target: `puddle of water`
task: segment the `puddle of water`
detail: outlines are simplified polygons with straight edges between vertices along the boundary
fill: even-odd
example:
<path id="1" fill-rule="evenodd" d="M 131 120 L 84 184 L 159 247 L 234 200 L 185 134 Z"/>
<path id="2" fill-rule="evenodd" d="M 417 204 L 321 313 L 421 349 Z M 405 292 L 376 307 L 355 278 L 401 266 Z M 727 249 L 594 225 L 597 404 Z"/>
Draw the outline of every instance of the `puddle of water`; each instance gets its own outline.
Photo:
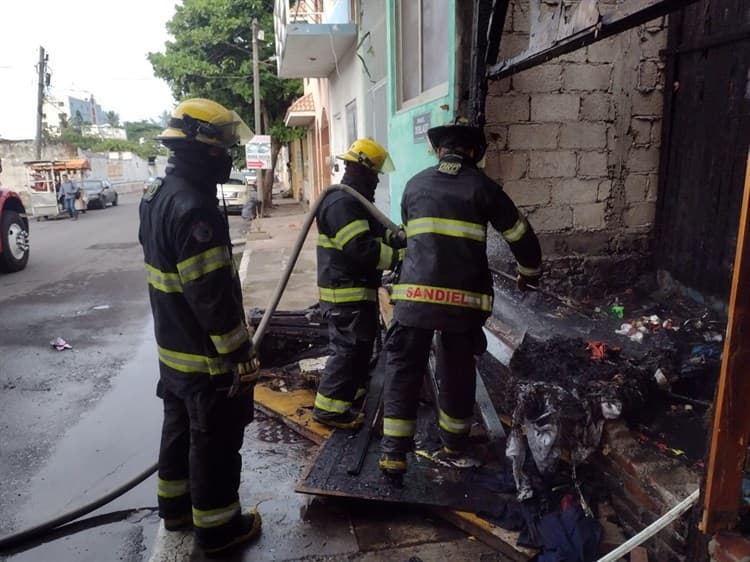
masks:
<path id="1" fill-rule="evenodd" d="M 132 360 L 127 363 L 116 377 L 111 391 L 103 397 L 94 409 L 85 413 L 56 445 L 48 461 L 30 482 L 30 499 L 19 512 L 17 518 L 19 526 L 36 523 L 88 503 L 126 482 L 157 461 L 162 412 L 161 402 L 155 395 L 155 387 L 158 375 L 158 362 L 151 321 L 144 327 L 142 340 L 134 345 Z M 126 500 L 133 492 L 100 509 L 107 511 L 155 503 L 155 491 L 151 485 L 142 495 Z M 135 490 L 147 488 L 143 483 Z"/>

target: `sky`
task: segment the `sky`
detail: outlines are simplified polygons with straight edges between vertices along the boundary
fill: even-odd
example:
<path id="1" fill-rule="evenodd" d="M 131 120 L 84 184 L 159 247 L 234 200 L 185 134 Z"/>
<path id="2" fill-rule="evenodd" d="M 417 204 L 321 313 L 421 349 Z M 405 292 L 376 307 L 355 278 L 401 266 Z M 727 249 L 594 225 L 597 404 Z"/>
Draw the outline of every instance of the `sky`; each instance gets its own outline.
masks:
<path id="1" fill-rule="evenodd" d="M 146 57 L 148 52 L 164 51 L 164 44 L 169 38 L 165 25 L 172 18 L 177 0 L 130 0 L 123 2 L 92 0 L 17 0 L 4 2 L 0 24 L 0 138 L 12 140 L 33 139 L 36 131 L 36 105 L 38 82 L 36 71 L 40 45 L 47 51 L 51 85 L 47 90 L 48 96 L 59 97 L 71 96 L 87 100 L 92 95 L 104 111 L 115 111 L 120 117 L 120 122 L 156 119 L 165 111 L 171 111 L 175 104 L 166 82 L 154 77 L 152 68 Z"/>

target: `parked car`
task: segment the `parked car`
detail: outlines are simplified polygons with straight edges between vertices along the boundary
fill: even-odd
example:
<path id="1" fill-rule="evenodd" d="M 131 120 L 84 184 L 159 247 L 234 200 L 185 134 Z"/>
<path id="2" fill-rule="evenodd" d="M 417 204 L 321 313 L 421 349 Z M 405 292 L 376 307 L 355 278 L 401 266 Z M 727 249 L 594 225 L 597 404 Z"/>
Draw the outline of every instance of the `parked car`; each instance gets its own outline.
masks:
<path id="1" fill-rule="evenodd" d="M 247 169 L 244 173 L 246 183 L 250 186 L 257 187 L 257 181 L 258 173 L 257 169 Z"/>
<path id="2" fill-rule="evenodd" d="M 92 209 L 96 208 L 103 209 L 109 204 L 113 206 L 117 206 L 119 197 L 117 192 L 109 181 L 105 179 L 85 179 L 83 182 L 83 188 L 87 201 L 87 208 Z M 76 185 L 80 185 L 79 181 Z"/>
<path id="3" fill-rule="evenodd" d="M 9 272 L 20 271 L 26 267 L 29 257 L 29 224 L 25 207 L 20 197 L 15 191 L 5 188 L 0 183 L 0 271 Z M 0 161 L 0 173 L 3 165 Z"/>
<path id="4" fill-rule="evenodd" d="M 217 197 L 220 208 L 226 206 L 227 212 L 240 212 L 249 199 L 251 194 L 255 192 L 255 185 L 249 185 L 246 179 L 246 174 L 233 172 L 227 182 L 221 184 L 217 184 Z"/>

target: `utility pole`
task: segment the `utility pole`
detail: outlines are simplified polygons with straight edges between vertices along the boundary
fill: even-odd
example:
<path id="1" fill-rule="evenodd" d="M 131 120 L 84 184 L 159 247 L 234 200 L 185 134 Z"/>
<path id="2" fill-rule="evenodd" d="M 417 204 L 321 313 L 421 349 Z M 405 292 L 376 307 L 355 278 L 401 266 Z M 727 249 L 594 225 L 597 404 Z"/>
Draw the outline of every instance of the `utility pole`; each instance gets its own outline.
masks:
<path id="1" fill-rule="evenodd" d="M 258 25 L 258 21 L 255 17 L 252 22 L 252 50 L 253 72 L 253 89 L 254 111 L 254 118 L 255 134 L 262 134 L 261 114 L 260 105 L 260 86 L 257 47 Z M 258 169 L 256 182 L 258 187 L 260 208 L 260 218 L 264 213 L 264 198 L 265 193 L 263 180 L 264 176 L 262 169 Z"/>
<path id="2" fill-rule="evenodd" d="M 46 80 L 46 68 L 47 56 L 44 49 L 41 45 L 39 49 L 38 76 L 37 117 L 35 142 L 36 160 L 41 160 L 42 150 L 42 132 L 43 114 L 44 92 Z"/>

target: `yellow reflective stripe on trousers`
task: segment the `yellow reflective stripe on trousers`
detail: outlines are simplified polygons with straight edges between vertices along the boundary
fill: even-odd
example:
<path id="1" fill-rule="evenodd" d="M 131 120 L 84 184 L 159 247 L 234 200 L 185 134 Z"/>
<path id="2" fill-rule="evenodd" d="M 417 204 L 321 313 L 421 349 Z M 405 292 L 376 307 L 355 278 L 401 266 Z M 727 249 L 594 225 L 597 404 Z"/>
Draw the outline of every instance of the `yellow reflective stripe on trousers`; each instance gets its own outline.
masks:
<path id="1" fill-rule="evenodd" d="M 471 418 L 461 419 L 451 417 L 441 409 L 439 412 L 439 426 L 446 431 L 455 434 L 466 434 L 470 431 L 472 419 Z"/>
<path id="2" fill-rule="evenodd" d="M 177 264 L 177 268 L 183 283 L 193 281 L 215 270 L 232 265 L 231 257 L 227 246 L 218 246 L 200 253 Z"/>
<path id="3" fill-rule="evenodd" d="M 182 283 L 178 273 L 170 273 L 164 272 L 146 263 L 147 283 L 157 290 L 167 293 L 179 293 L 183 292 Z"/>
<path id="4" fill-rule="evenodd" d="M 461 238 L 465 238 L 482 242 L 486 240 L 486 225 L 451 219 L 446 219 L 434 217 L 423 217 L 410 220 L 406 226 L 407 237 L 423 234 L 437 234 Z"/>
<path id="5" fill-rule="evenodd" d="M 236 328 L 224 334 L 220 334 L 216 335 L 210 334 L 210 337 L 214 344 L 217 350 L 221 354 L 227 354 L 233 352 L 246 342 L 247 342 L 249 338 L 247 329 L 244 324 L 240 323 Z"/>
<path id="6" fill-rule="evenodd" d="M 327 397 L 317 392 L 314 404 L 315 408 L 328 412 L 339 414 L 346 412 L 352 404 L 352 402 L 343 401 Z"/>
<path id="7" fill-rule="evenodd" d="M 393 286 L 393 291 L 391 296 L 392 300 L 403 300 L 469 308 L 487 311 L 491 311 L 493 299 L 492 295 L 470 292 L 457 289 L 408 284 L 399 284 Z"/>
<path id="8" fill-rule="evenodd" d="M 504 239 L 508 242 L 516 242 L 520 240 L 528 230 L 526 220 L 520 216 L 516 222 L 511 228 L 506 230 L 501 233 Z"/>
<path id="9" fill-rule="evenodd" d="M 223 363 L 221 359 L 217 357 L 210 357 L 201 355 L 184 353 L 166 349 L 158 346 L 159 361 L 178 371 L 185 373 L 207 373 L 214 375 L 230 372 L 231 369 Z"/>
<path id="10" fill-rule="evenodd" d="M 164 480 L 158 477 L 157 482 L 157 493 L 158 497 L 167 498 L 174 498 L 186 495 L 189 493 L 189 480 L 185 479 L 181 480 Z"/>
<path id="11" fill-rule="evenodd" d="M 376 302 L 376 289 L 361 287 L 337 288 L 331 288 L 319 287 L 319 296 L 320 300 L 333 303 L 340 303 L 366 301 Z"/>
<path id="12" fill-rule="evenodd" d="M 383 422 L 383 435 L 389 437 L 414 437 L 416 430 L 416 420 L 410 419 L 404 419 L 384 417 Z"/>
<path id="13" fill-rule="evenodd" d="M 235 502 L 227 507 L 209 510 L 202 510 L 192 507 L 194 525 L 201 528 L 210 528 L 219 526 L 228 523 L 236 515 L 240 512 L 240 506 L 239 502 Z"/>
<path id="14" fill-rule="evenodd" d="M 381 242 L 380 245 L 380 249 L 379 260 L 376 269 L 383 270 L 389 268 L 393 260 L 393 248 Z"/>
<path id="15" fill-rule="evenodd" d="M 541 267 L 533 268 L 525 267 L 519 264 L 518 263 L 517 268 L 518 273 L 527 277 L 535 277 L 541 275 Z"/>

